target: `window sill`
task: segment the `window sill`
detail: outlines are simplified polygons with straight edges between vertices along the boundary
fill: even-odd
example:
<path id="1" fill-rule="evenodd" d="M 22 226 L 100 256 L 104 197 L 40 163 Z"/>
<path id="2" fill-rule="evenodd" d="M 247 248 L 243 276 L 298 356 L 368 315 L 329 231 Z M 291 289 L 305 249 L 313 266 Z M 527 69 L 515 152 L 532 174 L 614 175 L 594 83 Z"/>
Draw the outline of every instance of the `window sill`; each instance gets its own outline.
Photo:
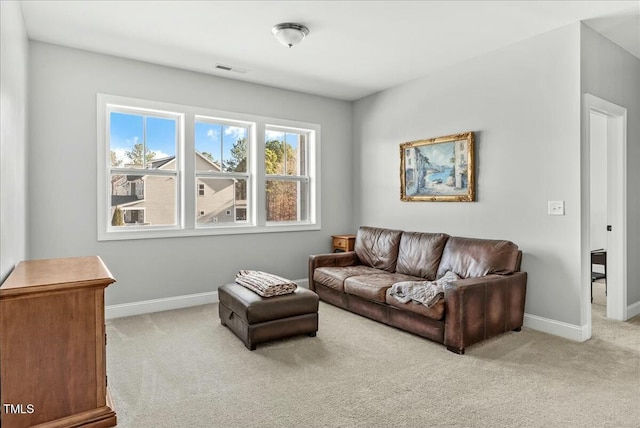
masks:
<path id="1" fill-rule="evenodd" d="M 256 226 L 246 225 L 226 227 L 219 226 L 213 227 L 201 227 L 194 229 L 178 229 L 180 228 L 146 230 L 142 229 L 135 230 L 129 230 L 101 231 L 98 235 L 98 241 L 132 240 L 143 239 L 171 238 L 205 236 L 232 235 L 274 233 L 306 231 L 321 230 L 320 224 L 316 223 L 294 224 L 269 224 L 265 226 Z"/>

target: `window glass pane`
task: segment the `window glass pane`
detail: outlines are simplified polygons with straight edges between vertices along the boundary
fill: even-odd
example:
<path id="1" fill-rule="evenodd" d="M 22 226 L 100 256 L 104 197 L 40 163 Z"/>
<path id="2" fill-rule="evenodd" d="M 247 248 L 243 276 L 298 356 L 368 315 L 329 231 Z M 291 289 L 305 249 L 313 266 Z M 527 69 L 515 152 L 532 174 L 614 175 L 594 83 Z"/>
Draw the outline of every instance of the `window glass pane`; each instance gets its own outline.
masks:
<path id="1" fill-rule="evenodd" d="M 175 177 L 150 175 L 130 175 L 112 174 L 110 180 L 111 189 L 110 224 L 116 227 L 139 226 L 176 225 L 176 192 Z"/>
<path id="2" fill-rule="evenodd" d="M 266 174 L 279 175 L 285 175 L 285 134 L 282 132 L 271 131 L 267 130 L 265 134 L 265 170 Z"/>
<path id="3" fill-rule="evenodd" d="M 298 161 L 299 157 L 299 135 L 287 133 L 286 136 L 286 140 L 287 144 L 286 149 L 286 171 L 287 175 L 299 175 Z"/>
<path id="4" fill-rule="evenodd" d="M 196 121 L 195 126 L 196 169 L 200 171 L 247 172 L 247 144 L 248 128 L 200 121 Z"/>
<path id="5" fill-rule="evenodd" d="M 177 120 L 173 119 L 116 112 L 110 112 L 110 166 L 115 167 L 138 168 L 150 168 L 175 169 L 175 157 L 177 141 Z"/>
<path id="6" fill-rule="evenodd" d="M 266 199 L 267 221 L 271 222 L 292 221 L 306 221 L 308 216 L 307 212 L 308 184 L 304 182 L 276 180 L 266 180 Z"/>
<path id="7" fill-rule="evenodd" d="M 222 159 L 223 171 L 228 172 L 247 172 L 247 136 L 248 132 L 247 128 L 232 126 L 223 126 L 223 144 Z"/>
<path id="8" fill-rule="evenodd" d="M 223 134 L 222 125 L 195 121 L 195 138 L 196 160 L 196 169 L 202 171 L 221 171 L 222 138 Z"/>
<path id="9" fill-rule="evenodd" d="M 287 143 L 285 156 L 286 160 L 286 175 L 294 175 L 298 176 L 306 174 L 306 136 L 301 134 L 293 133 L 286 133 L 285 138 Z"/>
<path id="10" fill-rule="evenodd" d="M 265 168 L 267 174 L 276 175 L 285 175 L 300 176 L 306 174 L 306 135 L 303 134 L 273 131 L 267 130 L 265 137 Z"/>
<path id="11" fill-rule="evenodd" d="M 199 177 L 196 180 L 199 196 L 197 197 L 196 212 L 196 220 L 199 225 L 243 222 L 247 220 L 247 180 L 243 179 Z"/>
<path id="12" fill-rule="evenodd" d="M 175 160 L 177 137 L 177 128 L 176 119 L 172 119 L 153 117 L 146 117 L 146 140 L 145 144 L 146 154 L 147 168 L 152 169 L 176 170 Z"/>
<path id="13" fill-rule="evenodd" d="M 143 168 L 141 160 L 144 149 L 144 117 L 139 115 L 111 112 L 110 115 L 109 144 L 110 152 L 110 165 L 113 167 L 120 167 Z"/>

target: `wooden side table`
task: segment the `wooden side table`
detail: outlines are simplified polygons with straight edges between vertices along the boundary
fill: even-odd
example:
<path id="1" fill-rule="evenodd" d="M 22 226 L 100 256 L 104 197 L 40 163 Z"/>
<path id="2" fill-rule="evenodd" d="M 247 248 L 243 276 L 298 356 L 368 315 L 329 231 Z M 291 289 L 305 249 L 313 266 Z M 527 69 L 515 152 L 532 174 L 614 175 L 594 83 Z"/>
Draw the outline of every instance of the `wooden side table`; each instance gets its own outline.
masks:
<path id="1" fill-rule="evenodd" d="M 348 235 L 332 235 L 332 252 L 338 252 L 343 251 L 345 252 L 354 250 L 356 235 L 346 234 Z"/>

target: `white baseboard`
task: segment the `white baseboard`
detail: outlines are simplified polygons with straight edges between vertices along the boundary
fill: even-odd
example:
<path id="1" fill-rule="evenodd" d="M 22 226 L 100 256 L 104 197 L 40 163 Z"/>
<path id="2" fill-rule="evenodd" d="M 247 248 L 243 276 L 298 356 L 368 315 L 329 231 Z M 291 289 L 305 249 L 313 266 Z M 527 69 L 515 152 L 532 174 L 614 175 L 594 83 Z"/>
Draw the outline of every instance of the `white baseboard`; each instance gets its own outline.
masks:
<path id="1" fill-rule="evenodd" d="M 632 318 L 638 315 L 640 315 L 640 301 L 637 302 L 631 305 L 627 306 L 627 314 L 626 318 L 627 320 Z"/>
<path id="2" fill-rule="evenodd" d="M 172 297 L 135 302 L 106 306 L 105 311 L 105 319 L 111 319 L 125 317 L 150 313 L 196 306 L 218 302 L 218 291 L 202 293 L 188 295 L 176 296 Z"/>
<path id="3" fill-rule="evenodd" d="M 530 328 L 536 330 L 546 333 L 581 342 L 588 340 L 591 336 L 591 332 L 588 325 L 581 326 L 574 325 L 525 313 L 524 318 L 524 327 Z M 630 319 L 640 314 L 640 301 L 628 306 L 627 307 L 627 319 Z"/>
<path id="4" fill-rule="evenodd" d="M 523 326 L 529 328 L 546 333 L 551 334 L 572 340 L 582 342 L 588 340 L 590 337 L 587 326 L 580 326 L 566 323 L 559 321 L 528 314 L 525 314 Z"/>
<path id="5" fill-rule="evenodd" d="M 112 319 L 164 311 L 202 305 L 206 304 L 217 303 L 219 300 L 217 291 L 177 296 L 113 305 L 106 306 L 105 311 L 105 319 Z M 300 287 L 308 288 L 308 279 L 293 281 Z"/>

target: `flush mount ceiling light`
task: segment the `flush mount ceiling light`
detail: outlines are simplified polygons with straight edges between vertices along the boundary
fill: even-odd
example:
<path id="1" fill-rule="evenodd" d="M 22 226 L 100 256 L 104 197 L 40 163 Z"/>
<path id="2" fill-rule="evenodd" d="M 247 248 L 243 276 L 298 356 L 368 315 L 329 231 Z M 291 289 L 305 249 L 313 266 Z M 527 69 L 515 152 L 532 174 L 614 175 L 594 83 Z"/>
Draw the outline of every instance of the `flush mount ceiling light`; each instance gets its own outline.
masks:
<path id="1" fill-rule="evenodd" d="M 303 25 L 295 23 L 282 23 L 275 25 L 272 29 L 272 33 L 279 42 L 285 46 L 291 47 L 300 43 L 309 33 L 309 29 Z"/>

